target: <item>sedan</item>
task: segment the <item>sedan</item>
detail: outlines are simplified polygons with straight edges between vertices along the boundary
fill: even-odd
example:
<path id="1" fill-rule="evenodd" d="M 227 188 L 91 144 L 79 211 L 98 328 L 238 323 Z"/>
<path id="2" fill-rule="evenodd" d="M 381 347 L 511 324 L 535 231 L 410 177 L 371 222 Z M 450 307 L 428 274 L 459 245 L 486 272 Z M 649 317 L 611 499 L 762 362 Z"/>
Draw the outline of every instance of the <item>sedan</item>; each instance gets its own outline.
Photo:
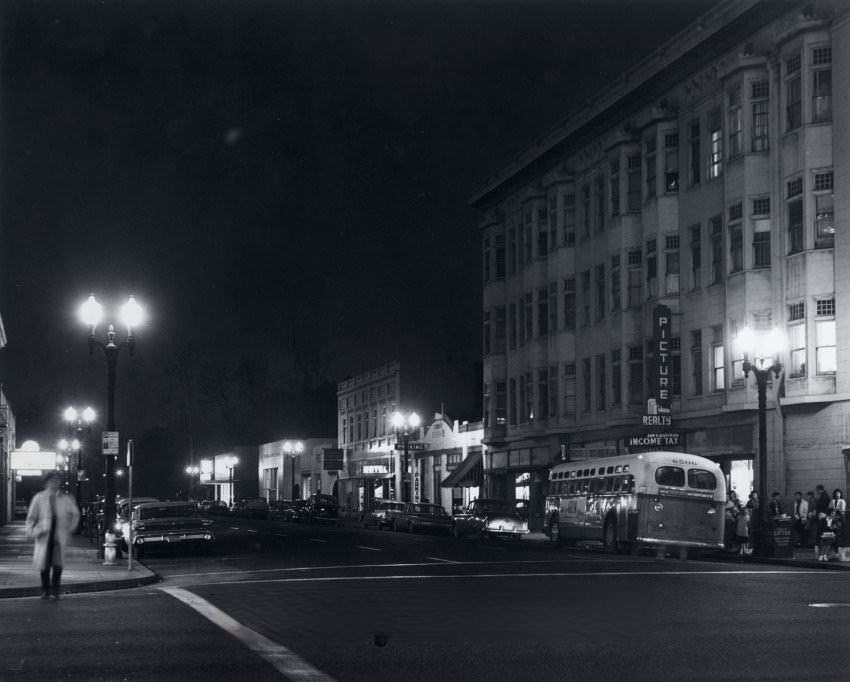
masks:
<path id="1" fill-rule="evenodd" d="M 479 499 L 469 503 L 462 511 L 455 514 L 452 527 L 452 534 L 457 538 L 468 536 L 486 540 L 492 537 L 506 537 L 519 540 L 521 536 L 528 533 L 528 522 L 520 517 L 513 502 L 495 499 Z"/>
<path id="2" fill-rule="evenodd" d="M 417 503 L 407 503 L 402 511 L 393 521 L 393 530 L 406 530 L 410 533 L 414 533 L 420 530 L 435 530 L 440 532 L 449 533 L 452 528 L 452 519 L 441 505 Z"/>

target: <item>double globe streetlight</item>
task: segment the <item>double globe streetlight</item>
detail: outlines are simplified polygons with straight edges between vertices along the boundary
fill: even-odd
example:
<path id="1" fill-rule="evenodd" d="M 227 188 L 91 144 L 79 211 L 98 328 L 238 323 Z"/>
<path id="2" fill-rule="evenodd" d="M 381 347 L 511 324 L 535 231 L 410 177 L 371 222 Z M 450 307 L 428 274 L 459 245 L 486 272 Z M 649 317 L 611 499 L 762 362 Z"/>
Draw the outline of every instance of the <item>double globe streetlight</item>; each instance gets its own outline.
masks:
<path id="1" fill-rule="evenodd" d="M 234 503 L 234 477 L 233 470 L 238 465 L 239 461 L 238 457 L 232 456 L 226 458 L 224 463 L 229 473 L 229 486 L 230 508 L 232 508 Z"/>
<path id="2" fill-rule="evenodd" d="M 145 312 L 132 295 L 119 311 L 119 319 L 126 328 L 126 339 L 116 343 L 117 334 L 113 324 L 108 324 L 105 343 L 96 337 L 97 328 L 104 319 L 104 308 L 92 295 L 80 306 L 79 313 L 80 319 L 90 330 L 88 341 L 89 350 L 91 355 L 97 347 L 103 351 L 107 366 L 107 431 L 115 432 L 115 420 L 114 409 L 117 360 L 121 349 L 126 347 L 132 356 L 135 346 L 134 329 L 140 326 L 145 320 Z M 105 470 L 104 531 L 112 529 L 115 518 L 115 454 L 106 455 Z"/>
<path id="3" fill-rule="evenodd" d="M 417 430 L 421 423 L 421 419 L 416 412 L 404 413 L 400 411 L 395 411 L 391 417 L 391 423 L 395 431 L 397 439 L 400 437 L 403 450 L 403 460 L 401 490 L 403 502 L 409 502 L 411 497 L 411 477 L 409 471 L 409 443 L 411 434 Z M 397 448 L 400 443 L 396 443 Z"/>
<path id="4" fill-rule="evenodd" d="M 295 457 L 304 452 L 304 443 L 301 441 L 285 441 L 283 445 L 283 453 L 289 457 L 290 465 L 290 471 L 291 487 L 290 485 L 291 499 L 293 500 L 297 499 L 299 495 L 296 489 L 295 474 Z"/>
<path id="5" fill-rule="evenodd" d="M 80 472 L 86 468 L 81 466 L 82 462 L 82 446 L 80 438 L 84 433 L 88 434 L 97 416 L 95 411 L 92 407 L 88 406 L 81 410 L 77 410 L 74 406 L 68 406 L 63 412 L 63 419 L 66 423 L 68 435 L 76 437 L 71 438 L 71 442 L 77 442 L 76 452 L 75 473 L 76 480 L 75 485 L 75 495 L 78 506 L 80 503 Z M 63 439 L 59 443 L 68 442 L 68 439 Z"/>
<path id="6" fill-rule="evenodd" d="M 761 507 L 767 504 L 767 438 L 766 415 L 766 388 L 771 373 L 778 379 L 782 371 L 782 366 L 778 356 L 787 348 L 787 341 L 782 331 L 776 328 L 763 332 L 756 332 L 745 326 L 736 337 L 737 350 L 743 355 L 742 370 L 746 379 L 751 372 L 756 380 L 758 403 L 758 491 Z M 750 361 L 751 356 L 755 362 Z"/>

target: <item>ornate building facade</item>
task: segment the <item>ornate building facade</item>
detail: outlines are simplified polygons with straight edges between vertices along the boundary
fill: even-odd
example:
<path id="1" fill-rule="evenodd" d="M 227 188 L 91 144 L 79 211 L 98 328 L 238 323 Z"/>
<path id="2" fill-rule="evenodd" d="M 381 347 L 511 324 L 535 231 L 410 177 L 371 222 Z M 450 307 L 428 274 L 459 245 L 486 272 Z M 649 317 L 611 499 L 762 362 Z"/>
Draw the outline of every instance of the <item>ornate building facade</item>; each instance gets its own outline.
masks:
<path id="1" fill-rule="evenodd" d="M 841 2 L 771 2 L 764 0 L 726 0 L 620 77 L 511 164 L 488 179 L 471 203 L 482 212 L 485 471 L 486 493 L 511 499 L 519 485 L 530 485 L 532 510 L 543 505 L 548 467 L 563 459 L 595 453 L 623 452 L 650 444 L 702 454 L 720 461 L 731 485 L 746 493 L 753 480 L 758 445 L 757 390 L 751 374 L 746 378 L 739 334 L 746 327 L 757 335 L 778 329 L 787 342 L 779 356 L 784 372 L 767 386 L 767 485 L 785 495 L 823 485 L 847 488 L 850 431 L 850 271 L 840 266 L 850 251 L 850 91 L 850 7 Z M 658 320 L 665 319 L 664 341 L 658 344 Z"/>

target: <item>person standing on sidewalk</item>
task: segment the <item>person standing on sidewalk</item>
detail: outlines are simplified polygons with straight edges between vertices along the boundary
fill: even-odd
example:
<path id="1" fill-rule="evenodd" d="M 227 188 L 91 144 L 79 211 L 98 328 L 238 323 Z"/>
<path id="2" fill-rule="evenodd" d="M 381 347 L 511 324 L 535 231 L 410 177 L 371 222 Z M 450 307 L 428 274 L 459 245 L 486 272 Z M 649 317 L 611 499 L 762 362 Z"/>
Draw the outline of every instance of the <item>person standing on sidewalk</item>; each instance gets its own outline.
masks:
<path id="1" fill-rule="evenodd" d="M 793 519 L 794 527 L 797 538 L 796 544 L 801 547 L 805 547 L 807 542 L 809 502 L 803 498 L 802 491 L 797 491 L 795 497 Z"/>
<path id="2" fill-rule="evenodd" d="M 828 519 L 831 501 L 825 490 L 824 486 L 820 484 L 816 486 L 815 509 L 818 532 L 817 537 L 816 552 L 818 561 L 826 561 L 828 548 L 825 544 L 823 537 L 824 533 L 831 533 Z"/>
<path id="3" fill-rule="evenodd" d="M 35 495 L 30 504 L 26 520 L 26 530 L 28 537 L 34 539 L 33 567 L 40 572 L 43 591 L 42 598 L 46 599 L 50 597 L 52 587 L 53 598 L 59 600 L 64 551 L 69 536 L 75 529 L 79 521 L 80 514 L 73 497 L 60 491 L 61 479 L 58 472 L 52 471 L 46 474 L 44 481 L 44 490 Z"/>

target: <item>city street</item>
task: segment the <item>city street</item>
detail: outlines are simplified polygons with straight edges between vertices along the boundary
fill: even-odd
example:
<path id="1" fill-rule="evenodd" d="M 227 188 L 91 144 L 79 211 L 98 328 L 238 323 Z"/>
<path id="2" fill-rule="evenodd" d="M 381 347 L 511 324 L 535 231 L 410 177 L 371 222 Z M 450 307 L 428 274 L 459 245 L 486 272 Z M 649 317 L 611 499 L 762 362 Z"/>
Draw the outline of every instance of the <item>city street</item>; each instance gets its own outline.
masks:
<path id="1" fill-rule="evenodd" d="M 70 596 L 57 604 L 31 599 L 4 600 L 0 647 L 4 663 L 1 679 L 257 679 L 321 679 L 320 673 L 339 680 L 646 679 L 788 679 L 811 675 L 841 677 L 849 661 L 845 646 L 823 646 L 850 627 L 849 573 L 762 565 L 615 556 L 588 549 L 555 550 L 540 543 L 479 543 L 435 536 L 226 518 L 220 524 L 227 532 L 210 555 L 193 556 L 177 551 L 151 553 L 145 563 L 164 579 L 159 585 L 122 592 Z M 237 633 L 243 644 L 222 629 L 234 627 L 229 618 L 250 629 Z"/>

